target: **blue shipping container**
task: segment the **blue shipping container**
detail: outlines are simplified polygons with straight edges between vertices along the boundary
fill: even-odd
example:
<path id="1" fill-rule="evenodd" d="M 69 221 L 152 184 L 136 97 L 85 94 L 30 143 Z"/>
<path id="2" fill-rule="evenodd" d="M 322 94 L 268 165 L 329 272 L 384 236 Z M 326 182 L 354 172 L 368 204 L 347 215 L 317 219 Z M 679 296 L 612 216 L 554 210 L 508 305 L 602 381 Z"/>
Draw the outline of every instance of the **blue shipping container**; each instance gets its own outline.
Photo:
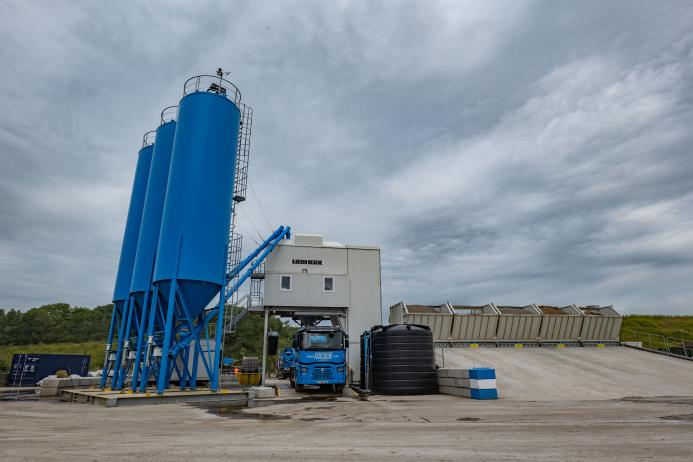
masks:
<path id="1" fill-rule="evenodd" d="M 65 370 L 69 374 L 77 374 L 81 376 L 87 376 L 89 370 L 90 356 L 86 355 L 52 354 L 14 354 L 7 384 L 9 386 L 35 386 L 38 381 L 61 370 Z"/>

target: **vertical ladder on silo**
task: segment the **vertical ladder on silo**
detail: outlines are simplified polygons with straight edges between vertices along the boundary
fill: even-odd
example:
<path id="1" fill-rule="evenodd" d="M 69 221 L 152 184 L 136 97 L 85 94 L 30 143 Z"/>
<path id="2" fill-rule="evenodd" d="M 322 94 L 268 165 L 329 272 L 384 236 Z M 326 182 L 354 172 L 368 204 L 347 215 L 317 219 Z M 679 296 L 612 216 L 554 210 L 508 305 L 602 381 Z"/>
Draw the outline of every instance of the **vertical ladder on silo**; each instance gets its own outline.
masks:
<path id="1" fill-rule="evenodd" d="M 237 206 L 246 199 L 250 144 L 250 138 L 252 130 L 252 122 L 253 108 L 241 103 L 239 107 L 240 111 L 240 124 L 234 178 L 233 204 L 231 214 L 227 260 L 227 275 L 240 263 L 242 254 L 242 244 L 243 236 L 236 231 Z M 235 332 L 235 328 L 242 310 L 242 303 L 239 299 L 238 291 L 231 291 L 230 289 L 238 279 L 238 274 L 232 278 L 227 278 L 223 293 L 225 298 L 226 308 L 224 314 L 224 334 Z"/>

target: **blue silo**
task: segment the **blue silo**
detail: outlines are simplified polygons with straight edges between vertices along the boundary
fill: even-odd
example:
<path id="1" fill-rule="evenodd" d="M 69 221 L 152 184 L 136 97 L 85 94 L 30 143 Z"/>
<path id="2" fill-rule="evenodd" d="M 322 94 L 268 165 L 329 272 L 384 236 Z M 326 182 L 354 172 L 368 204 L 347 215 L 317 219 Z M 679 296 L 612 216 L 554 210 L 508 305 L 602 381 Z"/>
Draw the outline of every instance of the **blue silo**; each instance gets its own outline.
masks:
<path id="1" fill-rule="evenodd" d="M 139 241 L 135 258 L 130 290 L 134 294 L 140 294 L 149 290 L 151 286 L 154 264 L 154 259 L 158 245 L 169 173 L 174 137 L 176 129 L 176 120 L 164 122 L 156 131 L 156 143 L 154 148 L 147 192 L 144 207 Z"/>
<path id="2" fill-rule="evenodd" d="M 139 325 L 133 326 L 137 333 L 136 349 L 137 355 L 134 364 L 132 387 L 136 388 L 138 384 L 140 357 L 142 353 L 142 342 L 146 340 L 143 333 L 147 329 L 154 261 L 158 244 L 168 179 L 174 138 L 176 127 L 175 115 L 177 107 L 173 106 L 162 110 L 162 122 L 156 131 L 155 143 L 152 158 L 147 190 L 142 217 L 141 229 L 135 259 L 130 291 L 132 307 L 136 314 L 134 319 L 139 321 Z M 151 318 L 153 328 L 155 318 Z"/>
<path id="3" fill-rule="evenodd" d="M 140 233 L 142 217 L 150 170 L 154 145 L 149 143 L 140 149 L 138 156 L 128 212 L 115 285 L 113 299 L 114 303 L 126 301 L 129 295 L 135 257 Z"/>
<path id="4" fill-rule="evenodd" d="M 199 76 L 186 82 L 185 95 L 180 102 L 168 184 L 154 272 L 155 289 L 166 314 L 161 371 L 158 378 L 158 392 L 163 392 L 171 373 L 168 353 L 186 347 L 174 348 L 176 319 L 197 318 L 225 285 L 227 251 L 240 117 L 240 94 L 232 83 L 212 76 L 211 84 L 207 87 L 206 80 L 209 76 Z M 176 294 L 179 304 L 168 299 Z M 218 321 L 218 335 L 221 331 L 222 323 Z"/>
<path id="5" fill-rule="evenodd" d="M 140 233 L 142 216 L 153 150 L 153 132 L 149 132 L 144 136 L 143 147 L 139 150 L 124 234 L 115 284 L 113 299 L 114 307 L 110 325 L 104 369 L 108 368 L 109 352 L 117 324 L 118 326 L 118 337 L 122 340 L 122 331 L 124 327 L 130 290 L 134 262 Z M 102 386 L 106 385 L 103 379 Z"/>
<path id="6" fill-rule="evenodd" d="M 172 157 L 170 173 L 155 269 L 154 280 L 160 283 L 161 296 L 167 301 L 168 294 L 166 281 L 178 280 L 178 285 L 193 316 L 198 315 L 217 294 L 225 279 L 226 248 L 228 243 L 230 216 L 240 112 L 235 103 L 225 96 L 212 92 L 197 91 L 187 95 L 180 102 L 178 122 Z"/>

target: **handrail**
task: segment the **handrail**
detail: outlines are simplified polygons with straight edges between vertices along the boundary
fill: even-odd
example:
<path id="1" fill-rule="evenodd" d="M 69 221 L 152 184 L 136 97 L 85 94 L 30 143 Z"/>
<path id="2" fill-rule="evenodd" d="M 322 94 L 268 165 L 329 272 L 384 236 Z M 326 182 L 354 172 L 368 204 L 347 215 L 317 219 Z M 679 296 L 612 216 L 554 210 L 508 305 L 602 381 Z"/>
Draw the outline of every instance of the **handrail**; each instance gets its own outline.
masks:
<path id="1" fill-rule="evenodd" d="M 149 146 L 154 144 L 155 141 L 156 131 L 149 131 L 145 133 L 143 137 L 142 148 Z"/>
<path id="2" fill-rule="evenodd" d="M 196 92 L 212 92 L 227 97 L 238 106 L 241 101 L 241 95 L 240 91 L 235 84 L 219 76 L 207 75 L 198 75 L 187 80 L 184 85 L 184 96 Z"/>
<path id="3" fill-rule="evenodd" d="M 161 113 L 160 122 L 162 125 L 167 122 L 177 121 L 178 107 L 179 106 L 175 105 L 173 106 L 169 106 L 163 109 Z"/>
<path id="4" fill-rule="evenodd" d="M 633 342 L 637 342 L 642 343 L 640 347 L 632 345 L 627 345 L 646 350 L 660 352 L 672 356 L 689 359 L 693 358 L 693 339 L 686 339 L 674 337 L 628 329 L 621 329 L 621 344 L 627 344 Z M 624 333 L 634 334 L 633 340 L 624 340 Z M 680 351 L 684 354 L 680 354 L 674 351 Z"/>

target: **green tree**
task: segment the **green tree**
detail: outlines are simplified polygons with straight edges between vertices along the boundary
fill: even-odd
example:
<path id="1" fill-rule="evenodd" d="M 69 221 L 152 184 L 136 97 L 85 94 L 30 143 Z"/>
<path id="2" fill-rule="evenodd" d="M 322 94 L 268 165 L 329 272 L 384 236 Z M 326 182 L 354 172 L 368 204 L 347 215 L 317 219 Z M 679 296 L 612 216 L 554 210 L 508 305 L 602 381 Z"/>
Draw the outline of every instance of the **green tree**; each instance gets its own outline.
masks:
<path id="1" fill-rule="evenodd" d="M 240 321 L 234 333 L 226 336 L 224 346 L 224 355 L 239 360 L 245 356 L 262 357 L 264 320 L 262 316 L 252 315 L 248 315 Z M 278 317 L 271 316 L 269 322 L 270 330 L 279 333 L 279 348 L 287 347 L 291 345 L 293 335 L 296 331 L 297 327 L 291 326 L 288 322 L 284 322 Z M 268 369 L 273 370 L 276 356 L 270 356 L 268 359 Z"/>

